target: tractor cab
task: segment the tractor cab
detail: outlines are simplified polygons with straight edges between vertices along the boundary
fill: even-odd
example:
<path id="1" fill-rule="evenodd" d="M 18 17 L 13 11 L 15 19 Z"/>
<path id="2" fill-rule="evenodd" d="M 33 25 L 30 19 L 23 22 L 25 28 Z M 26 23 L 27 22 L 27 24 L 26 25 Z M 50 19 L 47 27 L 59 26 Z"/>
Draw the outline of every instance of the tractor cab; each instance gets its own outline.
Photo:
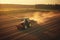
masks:
<path id="1" fill-rule="evenodd" d="M 22 30 L 27 29 L 31 27 L 31 24 L 29 18 L 23 18 L 23 22 L 22 20 L 18 26 L 17 24 L 17 28 L 20 30 L 21 28 Z"/>

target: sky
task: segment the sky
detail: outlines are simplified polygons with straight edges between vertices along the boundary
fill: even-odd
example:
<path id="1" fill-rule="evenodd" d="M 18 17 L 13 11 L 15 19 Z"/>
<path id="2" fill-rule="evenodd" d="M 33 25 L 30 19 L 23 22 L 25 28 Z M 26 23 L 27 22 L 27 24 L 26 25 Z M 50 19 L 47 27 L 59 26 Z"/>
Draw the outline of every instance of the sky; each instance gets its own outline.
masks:
<path id="1" fill-rule="evenodd" d="M 40 4 L 60 4 L 60 0 L 0 0 L 0 4 L 22 4 L 29 5 Z"/>

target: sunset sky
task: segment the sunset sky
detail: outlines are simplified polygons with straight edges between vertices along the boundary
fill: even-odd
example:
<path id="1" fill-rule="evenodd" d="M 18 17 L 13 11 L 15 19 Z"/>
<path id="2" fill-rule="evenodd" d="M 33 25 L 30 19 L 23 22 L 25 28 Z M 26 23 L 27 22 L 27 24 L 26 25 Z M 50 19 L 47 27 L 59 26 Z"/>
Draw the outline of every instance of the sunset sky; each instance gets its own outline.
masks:
<path id="1" fill-rule="evenodd" d="M 60 4 L 60 0 L 0 0 L 0 4 L 24 4 L 28 5 L 39 4 Z"/>

